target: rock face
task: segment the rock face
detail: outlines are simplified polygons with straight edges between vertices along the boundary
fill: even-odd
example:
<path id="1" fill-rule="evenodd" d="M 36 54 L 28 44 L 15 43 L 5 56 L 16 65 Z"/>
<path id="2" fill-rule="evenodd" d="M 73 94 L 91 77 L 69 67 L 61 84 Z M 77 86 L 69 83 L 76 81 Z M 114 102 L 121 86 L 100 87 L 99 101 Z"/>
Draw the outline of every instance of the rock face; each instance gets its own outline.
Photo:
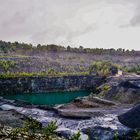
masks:
<path id="1" fill-rule="evenodd" d="M 133 128 L 140 128 L 140 104 L 137 105 L 133 108 L 127 112 L 119 116 L 118 117 L 120 122 L 128 127 Z"/>
<path id="2" fill-rule="evenodd" d="M 35 77 L 17 78 L 0 78 L 0 95 L 10 93 L 10 94 L 14 93 L 27 92 L 38 92 L 55 91 L 60 91 L 69 90 L 67 91 L 74 90 L 93 90 L 97 87 L 101 85 L 105 80 L 105 77 L 99 76 L 64 76 L 62 77 Z"/>
<path id="3" fill-rule="evenodd" d="M 135 78 L 124 78 L 118 79 L 112 78 L 109 82 L 105 83 L 110 86 L 110 89 L 108 91 L 104 91 L 100 92 L 100 94 L 99 95 L 108 100 L 119 101 L 117 102 L 129 104 L 138 103 L 140 100 L 140 78 L 133 77 Z"/>

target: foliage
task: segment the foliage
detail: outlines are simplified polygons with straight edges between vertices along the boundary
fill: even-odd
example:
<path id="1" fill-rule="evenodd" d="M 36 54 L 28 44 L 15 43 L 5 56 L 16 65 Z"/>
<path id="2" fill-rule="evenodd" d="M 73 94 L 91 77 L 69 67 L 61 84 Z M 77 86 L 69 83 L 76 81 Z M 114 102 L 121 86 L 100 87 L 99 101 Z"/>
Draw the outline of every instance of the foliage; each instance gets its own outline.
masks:
<path id="1" fill-rule="evenodd" d="M 103 91 L 108 91 L 110 88 L 110 86 L 108 85 L 104 85 L 102 88 Z"/>
<path id="2" fill-rule="evenodd" d="M 114 136 L 114 140 L 119 140 L 119 133 L 117 131 Z"/>
<path id="3" fill-rule="evenodd" d="M 8 72 L 10 67 L 13 68 L 16 64 L 16 62 L 15 61 L 7 60 L 0 60 L 0 66 L 2 66 L 5 72 Z"/>
<path id="4" fill-rule="evenodd" d="M 81 136 L 79 128 L 76 134 L 75 132 L 74 134 L 70 136 L 69 140 L 81 140 L 80 136 Z"/>
<path id="5" fill-rule="evenodd" d="M 92 60 L 97 60 L 102 58 L 106 60 L 110 60 L 112 58 L 116 63 L 125 64 L 123 63 L 128 64 L 128 68 L 125 68 L 125 71 L 132 72 L 140 73 L 140 66 L 136 65 L 138 66 L 129 67 L 130 63 L 119 60 L 122 58 L 124 59 L 126 58 L 125 56 L 133 56 L 135 57 L 140 55 L 140 51 L 129 50 L 125 50 L 121 48 L 120 48 L 116 50 L 112 48 L 113 49 L 93 48 L 85 48 L 82 46 L 76 47 L 78 48 L 73 48 L 70 46 L 66 47 L 59 45 L 49 44 L 51 45 L 43 45 L 39 44 L 35 46 L 31 44 L 16 42 L 10 42 L 0 41 L 0 77 L 15 77 L 42 76 L 61 76 L 78 75 L 99 74 L 107 76 L 109 75 L 111 71 L 107 68 L 111 66 L 107 63 L 112 63 L 108 61 L 95 61 L 91 63 Z M 114 67 L 116 67 L 116 65 L 112 64 L 110 64 Z M 124 57 L 119 58 L 119 56 L 123 56 Z M 90 62 L 91 64 L 90 69 L 89 66 Z M 136 60 L 135 58 L 136 62 L 138 62 L 137 58 Z M 99 54 L 101 56 L 98 58 Z"/>
<path id="6" fill-rule="evenodd" d="M 0 78 L 7 78 L 22 77 L 43 77 L 48 76 L 55 77 L 59 76 L 57 77 L 62 76 L 66 76 L 81 75 L 88 75 L 88 72 L 76 72 L 72 73 L 64 72 L 51 73 L 51 74 L 47 72 L 29 72 L 31 73 L 27 72 L 14 72 L 16 73 L 12 72 L 3 72 L 1 73 L 0 74 Z"/>
<path id="7" fill-rule="evenodd" d="M 89 68 L 89 74 L 96 73 L 97 74 L 106 76 L 112 73 L 112 69 L 116 69 L 119 67 L 117 65 L 112 63 L 113 62 L 107 61 L 93 61 L 90 67 Z"/>
<path id="8" fill-rule="evenodd" d="M 42 52 L 46 51 L 53 52 L 66 52 L 83 53 L 90 53 L 98 55 L 126 55 L 126 56 L 128 55 L 133 56 L 140 55 L 140 52 L 139 51 L 131 50 L 127 50 L 120 48 L 119 48 L 116 50 L 112 48 L 111 49 L 95 48 L 84 48 L 83 46 L 79 46 L 79 48 L 73 48 L 69 46 L 66 49 L 64 46 L 51 44 L 49 45 L 43 45 L 39 44 L 36 46 L 34 46 L 31 44 L 24 43 L 14 42 L 13 43 L 11 42 L 0 41 L 0 52 L 6 53 L 6 54 L 10 52 L 19 52 L 24 54 L 25 51 L 32 52 L 38 52 L 42 51 Z"/>
<path id="9" fill-rule="evenodd" d="M 19 137 L 19 135 L 22 135 L 22 129 L 18 128 L 14 128 L 13 130 L 12 128 L 11 134 L 10 132 L 9 137 L 13 140 L 17 140 Z"/>
<path id="10" fill-rule="evenodd" d="M 38 121 L 37 123 L 37 121 L 30 118 L 26 120 L 22 128 L 14 128 L 11 130 L 9 135 L 3 135 L 4 137 L 4 139 L 6 139 L 10 138 L 12 140 L 65 140 L 62 138 L 60 138 L 55 135 L 54 132 L 57 129 L 56 122 L 50 122 L 46 127 L 42 127 Z M 133 131 L 135 132 L 131 134 L 124 135 L 124 138 L 127 139 L 140 140 L 140 132 L 139 130 L 135 130 L 137 131 Z M 80 130 L 78 129 L 77 133 L 72 134 L 69 138 L 69 140 L 81 140 L 80 135 L 81 137 Z M 114 140 L 119 140 L 119 135 L 117 131 L 114 135 Z M 99 138 L 94 138 L 97 140 L 99 140 Z M 89 140 L 90 140 L 90 136 L 89 135 Z"/>
<path id="11" fill-rule="evenodd" d="M 24 140 L 39 140 L 37 139 L 44 140 L 63 140 L 61 139 L 56 136 L 55 137 L 54 131 L 57 129 L 56 122 L 50 122 L 46 127 L 42 128 L 42 127 L 39 122 L 38 122 L 35 120 L 31 119 L 27 119 L 24 124 L 22 128 L 16 128 L 12 129 L 12 130 L 8 137 L 12 139 L 13 140 L 23 139 Z"/>
<path id="12" fill-rule="evenodd" d="M 140 64 L 134 64 L 136 65 L 129 66 L 125 67 L 127 66 L 123 67 L 123 69 L 125 72 L 134 73 L 140 74 Z"/>
<path id="13" fill-rule="evenodd" d="M 44 129 L 43 127 L 43 132 L 45 137 L 47 138 L 51 135 L 55 133 L 54 132 L 57 128 L 56 122 L 50 122 Z"/>
<path id="14" fill-rule="evenodd" d="M 33 119 L 28 119 L 24 122 L 23 129 L 27 132 L 31 131 L 29 132 L 34 133 L 36 133 L 36 130 L 40 129 L 41 127 L 40 123 L 37 121 Z"/>
<path id="15" fill-rule="evenodd" d="M 58 74 L 57 71 L 56 71 L 53 69 L 49 69 L 47 73 L 49 77 L 50 76 L 54 76 Z"/>
<path id="16" fill-rule="evenodd" d="M 135 135 L 133 140 L 140 140 L 140 131 L 136 130 Z"/>
<path id="17" fill-rule="evenodd" d="M 10 137 L 13 139 L 20 139 L 18 138 L 23 137 L 27 139 L 34 139 L 36 136 L 35 132 L 36 134 L 37 130 L 41 129 L 41 127 L 40 123 L 35 120 L 34 120 L 30 118 L 31 119 L 27 119 L 24 123 L 23 127 L 21 128 L 16 128 L 12 129 L 11 134 L 10 132 Z"/>

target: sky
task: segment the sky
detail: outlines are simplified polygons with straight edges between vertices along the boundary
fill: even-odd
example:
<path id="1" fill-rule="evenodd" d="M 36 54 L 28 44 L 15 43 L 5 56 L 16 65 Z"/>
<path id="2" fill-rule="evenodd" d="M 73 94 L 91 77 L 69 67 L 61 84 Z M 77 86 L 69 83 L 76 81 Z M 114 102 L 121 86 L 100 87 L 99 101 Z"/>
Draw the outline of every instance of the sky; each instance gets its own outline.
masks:
<path id="1" fill-rule="evenodd" d="M 67 46 L 77 47 L 82 46 L 86 48 L 119 48 L 140 50 L 140 0 L 0 0 L 0 40 L 9 41 L 16 41 L 37 44 L 55 44 Z"/>

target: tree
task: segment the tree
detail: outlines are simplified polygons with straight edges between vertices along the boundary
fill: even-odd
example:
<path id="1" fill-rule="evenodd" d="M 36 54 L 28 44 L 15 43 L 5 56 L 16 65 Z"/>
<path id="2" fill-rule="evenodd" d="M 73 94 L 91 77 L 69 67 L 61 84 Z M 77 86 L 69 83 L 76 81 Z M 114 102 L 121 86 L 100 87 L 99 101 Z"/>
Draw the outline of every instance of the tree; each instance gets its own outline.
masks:
<path id="1" fill-rule="evenodd" d="M 89 68 L 89 74 L 95 73 L 100 75 L 104 75 L 105 76 L 115 74 L 114 70 L 115 71 L 114 69 L 116 68 L 117 69 L 118 66 L 109 61 L 96 61 L 92 62 L 92 63 Z M 118 70 L 116 70 L 116 73 L 117 73 Z M 112 71 L 113 69 L 113 73 Z"/>

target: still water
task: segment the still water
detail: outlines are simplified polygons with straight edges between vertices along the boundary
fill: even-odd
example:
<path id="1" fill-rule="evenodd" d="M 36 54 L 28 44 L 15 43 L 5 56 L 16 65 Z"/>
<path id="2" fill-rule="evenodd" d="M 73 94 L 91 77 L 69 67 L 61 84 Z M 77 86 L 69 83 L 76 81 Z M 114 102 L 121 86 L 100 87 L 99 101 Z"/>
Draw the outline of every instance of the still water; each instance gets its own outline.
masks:
<path id="1" fill-rule="evenodd" d="M 8 95 L 4 96 L 5 98 L 15 100 L 20 100 L 24 101 L 37 105 L 49 105 L 62 104 L 71 102 L 73 100 L 78 97 L 88 96 L 91 93 L 88 91 L 73 91 L 69 92 L 68 91 L 64 92 L 53 92 L 37 93 L 23 93 L 12 95 Z"/>

